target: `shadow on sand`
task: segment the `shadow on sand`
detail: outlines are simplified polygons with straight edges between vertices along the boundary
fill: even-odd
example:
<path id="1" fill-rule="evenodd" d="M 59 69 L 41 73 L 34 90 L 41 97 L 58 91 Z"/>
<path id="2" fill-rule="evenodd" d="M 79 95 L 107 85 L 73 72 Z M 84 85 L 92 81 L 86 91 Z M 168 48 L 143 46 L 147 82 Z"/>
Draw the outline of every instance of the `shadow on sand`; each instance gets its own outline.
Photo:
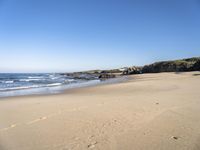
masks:
<path id="1" fill-rule="evenodd" d="M 200 76 L 200 73 L 195 73 L 197 74 L 193 74 L 193 76 Z"/>

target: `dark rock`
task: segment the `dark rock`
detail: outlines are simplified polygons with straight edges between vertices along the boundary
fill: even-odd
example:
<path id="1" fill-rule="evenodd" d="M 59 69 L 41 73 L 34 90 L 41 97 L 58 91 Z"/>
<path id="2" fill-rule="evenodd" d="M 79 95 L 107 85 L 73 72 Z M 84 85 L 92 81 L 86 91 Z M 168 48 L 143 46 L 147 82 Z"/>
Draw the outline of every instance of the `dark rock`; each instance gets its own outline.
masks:
<path id="1" fill-rule="evenodd" d="M 175 72 L 192 71 L 197 70 L 199 68 L 199 64 L 200 58 L 191 58 L 189 59 L 185 59 L 172 61 L 168 61 L 158 62 L 148 65 L 144 66 L 142 69 L 142 73 L 151 73 L 168 72 Z"/>
<path id="2" fill-rule="evenodd" d="M 104 74 L 100 74 L 99 77 L 99 79 L 103 79 L 114 78 L 117 76 L 113 74 L 102 73 Z"/>
<path id="3" fill-rule="evenodd" d="M 118 69 L 112 69 L 110 70 L 103 70 L 99 73 L 103 74 L 106 73 L 108 74 L 109 73 L 121 73 L 123 72 Z"/>
<path id="4" fill-rule="evenodd" d="M 198 60 L 193 66 L 193 71 L 200 71 L 200 60 Z"/>
<path id="5" fill-rule="evenodd" d="M 94 74 L 89 73 L 77 72 L 73 73 L 70 73 L 60 74 L 65 76 L 67 76 L 65 77 L 76 79 L 89 80 L 98 78 L 98 74 L 92 73 Z"/>
<path id="6" fill-rule="evenodd" d="M 124 70 L 123 73 L 124 75 L 137 74 L 141 74 L 142 72 L 142 68 L 141 67 L 137 67 L 133 66 L 134 67 L 129 67 Z"/>

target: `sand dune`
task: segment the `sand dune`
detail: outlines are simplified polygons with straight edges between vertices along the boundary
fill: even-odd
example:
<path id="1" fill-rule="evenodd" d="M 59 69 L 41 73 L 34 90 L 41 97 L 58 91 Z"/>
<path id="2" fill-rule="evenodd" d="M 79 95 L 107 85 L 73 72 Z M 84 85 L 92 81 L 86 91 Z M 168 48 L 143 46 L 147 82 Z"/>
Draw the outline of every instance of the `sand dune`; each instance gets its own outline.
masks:
<path id="1" fill-rule="evenodd" d="M 107 85 L 102 85 L 91 87 L 69 90 L 62 94 L 57 95 L 35 96 L 29 96 L 6 98 L 0 100 L 0 150 L 66 150 L 70 149 L 77 150 L 89 149 L 112 150 L 200 150 L 200 72 L 179 73 L 180 74 L 172 73 L 146 74 L 130 76 L 130 80 L 123 83 L 119 83 Z"/>

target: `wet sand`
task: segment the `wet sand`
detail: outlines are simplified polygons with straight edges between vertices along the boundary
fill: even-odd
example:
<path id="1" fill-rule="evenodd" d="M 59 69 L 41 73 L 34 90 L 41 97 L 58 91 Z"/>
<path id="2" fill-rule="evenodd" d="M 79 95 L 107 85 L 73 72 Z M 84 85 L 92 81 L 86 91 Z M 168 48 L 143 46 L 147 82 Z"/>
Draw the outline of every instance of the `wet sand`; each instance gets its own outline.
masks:
<path id="1" fill-rule="evenodd" d="M 200 72 L 189 72 L 185 73 L 170 73 L 148 74 L 130 76 L 131 80 L 121 83 L 109 84 L 69 90 L 62 94 L 55 95 L 29 96 L 16 97 L 0 99 L 0 150 L 66 150 L 70 149 L 75 150 L 93 149 L 106 150 L 196 150 L 200 150 Z"/>

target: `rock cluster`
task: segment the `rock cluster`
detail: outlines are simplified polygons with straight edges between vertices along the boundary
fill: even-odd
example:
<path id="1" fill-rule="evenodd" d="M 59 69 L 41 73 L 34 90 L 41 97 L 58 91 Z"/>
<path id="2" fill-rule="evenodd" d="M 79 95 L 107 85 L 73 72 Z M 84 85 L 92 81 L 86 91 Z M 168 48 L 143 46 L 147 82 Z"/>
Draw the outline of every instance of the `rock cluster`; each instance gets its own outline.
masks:
<path id="1" fill-rule="evenodd" d="M 181 59 L 183 60 L 166 61 L 158 62 L 148 65 L 146 65 L 142 67 L 130 67 L 126 68 L 123 72 L 123 74 L 127 75 L 132 74 L 147 73 L 151 73 L 168 72 L 175 72 L 192 71 L 196 71 L 200 70 L 200 57 L 194 57 L 196 58 Z"/>
<path id="2" fill-rule="evenodd" d="M 89 72 L 91 73 L 85 72 L 75 72 L 73 73 L 62 73 L 61 75 L 67 76 L 69 78 L 76 79 L 87 80 L 102 79 L 115 78 L 116 76 L 115 74 L 107 72 L 97 72 L 93 73 Z"/>
<path id="3" fill-rule="evenodd" d="M 200 71 L 200 60 L 198 60 L 193 66 L 193 71 Z"/>
<path id="4" fill-rule="evenodd" d="M 99 75 L 99 79 L 103 79 L 114 78 L 116 77 L 116 75 L 109 73 L 104 73 Z"/>
<path id="5" fill-rule="evenodd" d="M 88 80 L 100 78 L 99 79 L 115 78 L 118 74 L 127 75 L 134 74 L 149 73 L 170 72 L 174 72 L 193 71 L 200 71 L 200 57 L 195 57 L 193 58 L 183 59 L 179 60 L 169 61 L 156 62 L 152 64 L 143 66 L 144 67 L 139 67 L 135 66 L 122 68 L 121 69 L 103 70 L 93 70 L 81 72 L 67 73 L 61 74 L 66 76 L 78 79 L 84 79 Z"/>
<path id="6" fill-rule="evenodd" d="M 134 67 L 129 67 L 124 69 L 123 74 L 123 75 L 136 74 L 141 74 L 142 72 L 142 68 L 140 67 L 132 66 Z"/>

